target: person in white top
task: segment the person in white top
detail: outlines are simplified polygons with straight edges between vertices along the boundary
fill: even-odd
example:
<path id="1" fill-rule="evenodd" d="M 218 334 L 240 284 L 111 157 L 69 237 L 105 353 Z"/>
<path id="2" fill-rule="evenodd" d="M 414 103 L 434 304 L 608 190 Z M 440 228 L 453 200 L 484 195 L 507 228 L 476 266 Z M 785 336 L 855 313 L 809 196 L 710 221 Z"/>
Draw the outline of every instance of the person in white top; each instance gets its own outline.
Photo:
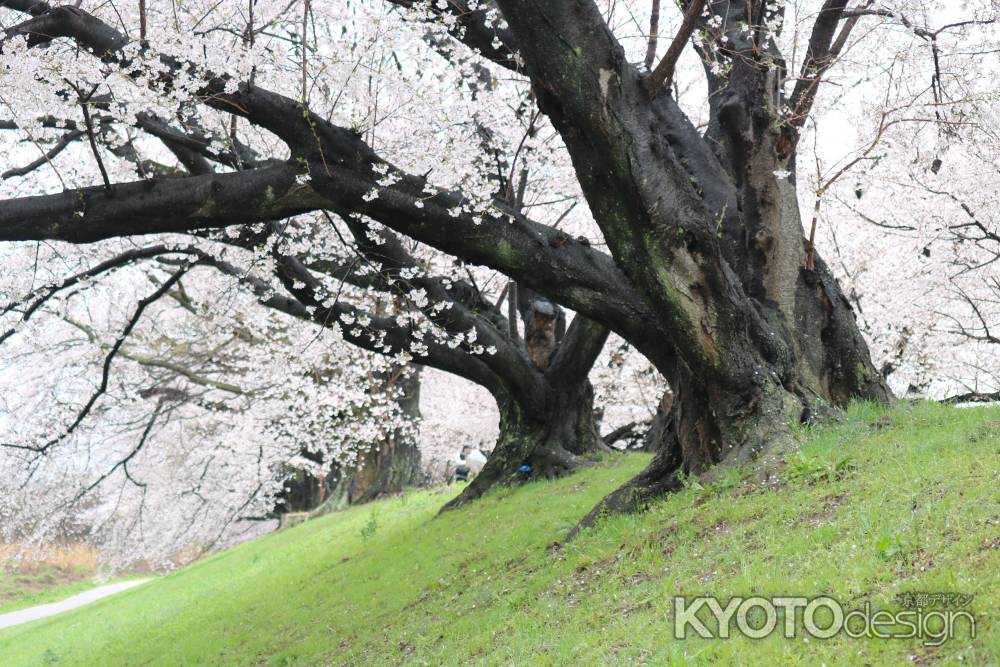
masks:
<path id="1" fill-rule="evenodd" d="M 487 461 L 487 457 L 478 449 L 474 449 L 465 444 L 461 449 L 456 458 L 449 464 L 452 470 L 451 481 L 467 481 L 479 473 Z"/>

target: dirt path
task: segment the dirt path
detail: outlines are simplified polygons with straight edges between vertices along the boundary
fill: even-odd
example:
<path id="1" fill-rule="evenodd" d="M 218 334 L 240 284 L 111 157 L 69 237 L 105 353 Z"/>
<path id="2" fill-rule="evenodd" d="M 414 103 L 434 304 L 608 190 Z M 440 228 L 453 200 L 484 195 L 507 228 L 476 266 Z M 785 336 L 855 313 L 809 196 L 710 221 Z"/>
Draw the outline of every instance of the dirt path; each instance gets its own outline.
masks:
<path id="1" fill-rule="evenodd" d="M 142 584 L 150 580 L 150 578 L 122 582 L 101 586 L 84 592 L 58 602 L 40 605 L 0 615 L 0 629 L 14 626 L 31 621 L 40 619 L 83 606 L 100 599 Z"/>

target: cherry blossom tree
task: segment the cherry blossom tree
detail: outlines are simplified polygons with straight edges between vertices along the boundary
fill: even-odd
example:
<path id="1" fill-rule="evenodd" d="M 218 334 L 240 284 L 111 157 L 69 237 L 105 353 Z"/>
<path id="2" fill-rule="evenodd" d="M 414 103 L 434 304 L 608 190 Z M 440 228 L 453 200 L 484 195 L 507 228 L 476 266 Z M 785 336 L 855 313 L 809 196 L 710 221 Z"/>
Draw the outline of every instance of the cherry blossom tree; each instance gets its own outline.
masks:
<path id="1" fill-rule="evenodd" d="M 271 471 L 270 493 L 261 493 L 261 481 L 253 489 L 257 507 L 276 496 L 292 506 L 310 506 L 329 498 L 327 509 L 365 500 L 419 482 L 419 459 L 408 423 L 393 427 L 394 414 L 364 391 L 365 403 L 330 390 L 339 384 L 355 385 L 357 372 L 386 378 L 386 388 L 404 392 L 388 396 L 406 417 L 414 415 L 419 396 L 415 374 L 401 365 L 414 359 L 482 384 L 495 396 L 501 413 L 501 437 L 485 470 L 454 504 L 476 497 L 496 482 L 513 479 L 518 468 L 527 463 L 544 475 L 560 474 L 585 462 L 577 455 L 604 447 L 593 420 L 593 394 L 586 376 L 608 333 L 580 317 L 563 333 L 561 309 L 522 291 L 516 302 L 522 306 L 525 340 L 518 335 L 516 308 L 511 323 L 472 285 L 458 278 L 434 278 L 385 230 L 377 245 L 368 239 L 369 228 L 357 225 L 356 266 L 335 255 L 311 259 L 311 270 L 286 252 L 297 244 L 297 231 L 290 225 L 282 229 L 281 242 L 266 259 L 243 249 L 260 241 L 260 234 L 226 239 L 222 251 L 230 251 L 228 260 L 219 259 L 202 246 L 149 246 L 127 251 L 56 284 L 37 288 L 7 309 L 21 325 L 38 323 L 33 331 L 15 327 L 6 334 L 22 341 L 66 341 L 66 336 L 44 331 L 42 307 L 84 331 L 91 343 L 100 343 L 101 335 L 63 313 L 67 300 L 93 304 L 101 297 L 73 292 L 64 301 L 57 298 L 84 282 L 143 258 L 155 258 L 176 272 L 153 292 L 155 296 L 174 296 L 183 309 L 204 316 L 184 289 L 171 292 L 171 285 L 182 286 L 179 272 L 210 269 L 244 287 L 270 310 L 330 329 L 342 352 L 326 352 L 318 359 L 308 354 L 274 378 L 275 368 L 260 355 L 295 354 L 298 349 L 325 349 L 327 344 L 290 337 L 279 330 L 252 335 L 234 326 L 235 333 L 257 347 L 250 355 L 243 346 L 221 352 L 235 335 L 199 354 L 191 349 L 202 330 L 180 343 L 158 331 L 156 342 L 168 341 L 187 356 L 221 365 L 226 378 L 254 373 L 270 380 L 273 407 L 262 411 L 258 392 L 252 403 L 225 416 L 238 421 L 244 412 L 265 425 L 262 435 L 285 445 L 255 469 Z M 43 429 L 62 434 L 53 438 L 36 428 L 5 444 L 6 448 L 28 452 L 37 459 L 55 457 L 54 447 L 76 431 L 94 407 L 103 408 L 112 360 L 122 359 L 167 370 L 186 381 L 244 397 L 250 393 L 227 381 L 209 378 L 164 355 L 140 354 L 120 344 L 135 345 L 132 326 L 139 321 L 139 309 L 113 345 L 98 346 L 107 351 L 100 387 L 74 418 L 47 411 Z M 88 493 L 117 470 L 126 482 L 143 486 L 129 470 L 136 470 L 135 451 L 154 447 L 144 433 L 138 444 L 87 488 Z M 366 368 L 352 369 L 358 355 L 343 349 L 347 343 L 381 353 L 388 370 Z M 179 389 L 141 388 L 115 397 L 127 403 L 136 393 L 148 397 L 163 394 L 180 403 L 192 398 Z M 301 469 L 293 488 L 274 492 L 275 468 Z M 207 299 L 227 287 L 203 279 L 198 282 Z M 225 319 L 212 309 L 212 325 L 227 330 Z M 371 312 L 393 312 L 395 316 L 372 315 L 351 303 L 368 303 Z M 234 251 L 248 262 L 237 269 Z M 150 424 L 162 416 L 157 402 Z M 71 366 L 60 359 L 59 370 L 65 373 Z M 156 300 L 146 296 L 139 304 L 154 305 Z M 207 409 L 218 412 L 220 402 L 212 401 Z M 475 342 L 480 337 L 492 344 L 487 348 Z M 253 320 L 253 313 L 242 312 L 240 317 Z M 566 441 L 575 451 L 561 449 Z M 337 357 L 348 356 L 348 367 Z"/>
<path id="2" fill-rule="evenodd" d="M 344 259 L 331 258 L 300 260 L 280 246 L 275 252 L 274 273 L 289 295 L 274 298 L 271 289 L 260 281 L 246 280 L 267 305 L 321 324 L 334 326 L 343 338 L 360 347 L 390 355 L 394 354 L 469 380 L 487 389 L 497 402 L 501 431 L 486 467 L 449 507 L 457 506 L 477 497 L 496 483 L 517 480 L 519 468 L 527 464 L 536 476 L 560 475 L 586 463 L 579 455 L 605 450 L 594 419 L 593 391 L 588 375 L 607 338 L 609 330 L 578 314 L 567 327 L 563 309 L 515 283 L 507 283 L 494 303 L 479 287 L 471 273 L 467 280 L 453 270 L 442 275 L 430 271 L 427 262 L 419 263 L 401 240 L 389 230 L 347 220 L 363 264 L 355 269 Z M 344 283 L 363 289 L 376 303 L 366 311 L 345 303 Z M 294 232 L 285 228 L 282 245 L 298 246 Z M 317 241 L 317 231 L 311 227 L 305 231 L 310 248 Z M 237 277 L 241 273 L 216 262 L 222 270 Z M 506 316 L 499 308 L 504 299 L 508 305 Z M 376 294 L 386 295 L 381 306 Z"/>
<path id="3" fill-rule="evenodd" d="M 125 265 L 111 277 L 48 294 L 49 288 L 34 291 L 49 296 L 4 344 L 0 466 L 3 471 L 3 536 L 38 555 L 39 546 L 63 537 L 80 537 L 100 546 L 109 566 L 124 566 L 137 559 L 155 564 L 168 563 L 180 553 L 212 549 L 258 531 L 285 493 L 284 484 L 290 470 L 303 470 L 317 478 L 352 477 L 366 455 L 388 438 L 413 437 L 414 426 L 396 396 L 371 379 L 385 372 L 381 357 L 354 353 L 351 365 L 337 362 L 346 345 L 321 331 L 267 311 L 246 315 L 255 302 L 241 291 L 225 290 L 208 275 L 189 274 L 190 289 L 182 279 L 172 280 L 177 267 Z M 6 255 L 6 266 L 24 277 L 23 253 Z M 285 356 L 278 373 L 272 360 L 275 354 Z M 136 303 L 148 303 L 138 318 Z M 147 298 L 162 291 L 164 298 L 154 301 Z"/>
<path id="4" fill-rule="evenodd" d="M 476 496 L 498 480 L 511 478 L 518 467 L 529 462 L 539 474 L 558 474 L 584 462 L 576 454 L 603 447 L 593 422 L 591 388 L 585 377 L 607 331 L 579 318 L 566 330 L 561 308 L 511 284 L 492 307 L 478 286 L 453 277 L 427 276 L 422 264 L 394 238 L 376 248 L 367 237 L 391 234 L 351 220 L 332 234 L 328 214 L 280 226 L 249 226 L 238 232 L 178 239 L 120 252 L 88 252 L 88 259 L 108 257 L 67 280 L 56 278 L 41 291 L 29 286 L 11 291 L 29 296 L 11 303 L 7 313 L 26 319 L 59 291 L 134 262 L 155 258 L 177 264 L 179 274 L 195 267 L 211 267 L 243 286 L 271 309 L 333 329 L 337 338 L 383 354 L 399 365 L 414 359 L 472 379 L 488 387 L 500 403 L 502 438 L 488 467 L 458 501 Z M 89 99 L 83 103 L 86 130 L 70 130 L 43 159 L 5 173 L 7 179 L 23 178 L 52 165 L 51 159 L 74 150 L 73 142 L 86 136 L 101 174 L 131 168 L 146 176 L 213 173 L 214 168 L 253 167 L 259 151 L 241 144 L 223 155 L 210 151 L 205 133 L 179 131 L 143 111 L 143 123 L 163 147 L 153 149 L 125 136 L 123 146 L 107 117 L 92 118 L 89 109 L 108 109 L 108 104 Z M 388 442 L 382 438 L 378 447 L 359 441 L 362 461 L 316 460 L 316 449 L 295 454 L 297 467 L 317 467 L 297 488 L 279 495 L 333 495 L 333 501 L 362 500 L 416 481 L 412 446 L 392 458 L 386 456 Z M 301 396 L 296 407 L 287 408 L 293 419 L 280 420 L 285 441 L 305 440 L 300 424 L 321 428 L 326 420 Z M 310 247 L 324 230 L 330 245 L 344 248 L 342 233 L 356 238 L 348 257 Z M 31 124 L 9 122 L 5 127 L 25 134 L 33 147 Z M 78 419 L 48 422 L 52 432 L 59 432 L 69 421 L 72 432 L 87 414 Z M 39 433 L 8 446 L 39 449 Z M 496 344 L 487 348 L 474 342 L 481 331 Z M 507 321 L 497 308 L 505 294 L 510 305 Z M 526 172 L 522 169 L 518 195 L 524 204 Z M 41 131 L 60 125 L 46 117 L 38 122 Z M 353 475 L 333 475 L 330 467 L 355 469 Z M 105 379 L 119 349 L 112 349 L 104 370 Z M 75 173 L 53 169 L 61 183 Z M 519 338 L 517 316 L 523 318 L 525 341 Z M 16 103 L 7 103 L 14 117 L 22 116 Z M 479 124 L 476 134 L 490 136 L 488 128 Z M 179 167 L 164 166 L 172 155 Z M 405 382 L 414 396 L 412 374 Z M 359 302 L 371 307 L 371 313 L 357 307 Z M 109 153 L 107 166 L 100 155 Z M 489 167 L 501 164 L 501 155 Z M 126 463 L 117 468 L 127 474 Z"/>
<path id="5" fill-rule="evenodd" d="M 996 129 L 998 90 L 995 80 L 995 51 L 1000 40 L 997 9 L 984 2 L 959 8 L 948 3 L 912 3 L 906 6 L 870 8 L 882 47 L 875 51 L 855 50 L 841 66 L 855 78 L 853 85 L 828 90 L 810 124 L 811 165 L 803 173 L 814 193 L 812 226 L 844 284 L 880 369 L 898 392 L 937 397 L 986 398 L 996 391 L 998 372 L 990 338 L 997 322 L 996 297 L 997 221 L 993 216 L 1000 149 Z M 823 147 L 822 128 L 837 128 L 839 146 Z"/>
<path id="6" fill-rule="evenodd" d="M 849 298 L 823 260 L 815 234 L 804 234 L 798 184 L 806 126 L 844 55 L 877 45 L 878 26 L 903 25 L 910 3 L 685 0 L 674 17 L 656 2 L 656 28 L 640 23 L 637 4 L 575 0 L 424 3 L 394 0 L 390 12 L 381 3 L 197 3 L 167 8 L 55 7 L 30 0 L 3 0 L 2 5 L 22 15 L 5 29 L 3 63 L 17 87 L 5 99 L 11 126 L 42 154 L 18 171 L 45 166 L 75 141 L 100 174 L 63 183 L 63 192 L 9 197 L 0 209 L 0 240 L 85 244 L 141 235 L 186 233 L 253 252 L 267 270 L 242 281 L 266 304 L 305 318 L 344 322 L 340 333 L 348 337 L 359 318 L 334 292 L 318 263 L 329 260 L 329 235 L 343 223 L 364 257 L 409 283 L 408 300 L 428 322 L 423 341 L 391 346 L 426 364 L 427 335 L 437 327 L 486 353 L 462 356 L 463 372 L 495 373 L 523 396 L 541 396 L 565 369 L 578 384 L 595 354 L 568 353 L 580 344 L 593 351 L 610 328 L 648 359 L 669 383 L 674 398 L 662 411 L 663 441 L 650 467 L 594 509 L 629 509 L 680 485 L 683 475 L 754 462 L 763 477 L 794 443 L 792 426 L 858 399 L 889 401 L 893 395 L 871 359 Z M 517 284 L 508 301 L 537 331 L 525 336 L 529 366 L 507 356 L 496 311 L 448 277 L 417 270 L 425 252 L 504 273 Z M 587 450 L 590 432 L 557 400 L 527 401 L 563 421 L 557 438 L 542 419 L 546 450 Z M 577 313 L 560 345 L 556 303 Z M 165 168 L 149 138 L 157 138 L 183 168 Z M 372 339 L 364 327 L 389 313 L 366 313 L 358 338 Z M 565 211 L 566 198 L 585 200 L 588 211 Z M 190 256 L 226 272 L 225 263 L 199 253 Z M 699 75 L 682 66 L 684 57 L 701 63 Z M 265 282 L 277 277 L 294 302 Z M 524 404 L 507 422 L 525 424 Z M 39 113 L 39 99 L 52 100 L 46 114 Z"/>

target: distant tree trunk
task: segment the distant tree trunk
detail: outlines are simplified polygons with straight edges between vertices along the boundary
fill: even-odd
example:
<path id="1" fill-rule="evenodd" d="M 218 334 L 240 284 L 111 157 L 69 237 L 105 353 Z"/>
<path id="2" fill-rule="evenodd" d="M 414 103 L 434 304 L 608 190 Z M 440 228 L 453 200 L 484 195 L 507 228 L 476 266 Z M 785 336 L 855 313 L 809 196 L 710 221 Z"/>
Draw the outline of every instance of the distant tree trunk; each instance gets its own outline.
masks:
<path id="1" fill-rule="evenodd" d="M 398 493 L 406 487 L 419 485 L 422 481 L 421 460 L 417 439 L 413 433 L 397 429 L 390 436 L 359 456 L 357 463 L 349 474 L 342 477 L 333 488 L 331 497 L 344 497 L 348 505 L 366 502 L 387 494 Z M 405 416 L 417 422 L 420 418 L 420 392 L 419 369 L 414 369 L 411 374 L 399 378 L 394 384 L 401 394 L 397 402 Z"/>
<path id="2" fill-rule="evenodd" d="M 314 475 L 303 469 L 297 468 L 292 471 L 290 477 L 285 480 L 283 489 L 278 498 L 275 514 L 288 514 L 311 511 L 321 504 L 327 495 L 329 488 L 325 477 L 321 478 Z"/>
<path id="3" fill-rule="evenodd" d="M 311 511 L 320 515 L 352 505 L 369 501 L 387 494 L 398 493 L 406 487 L 420 485 L 423 481 L 420 453 L 417 440 L 412 433 L 399 429 L 357 456 L 356 464 L 346 469 L 336 468 L 323 480 L 301 471 L 287 486 L 284 511 Z M 397 402 L 405 416 L 416 421 L 420 419 L 420 367 L 413 366 L 408 374 L 402 374 L 392 380 L 393 385 L 400 393 Z"/>

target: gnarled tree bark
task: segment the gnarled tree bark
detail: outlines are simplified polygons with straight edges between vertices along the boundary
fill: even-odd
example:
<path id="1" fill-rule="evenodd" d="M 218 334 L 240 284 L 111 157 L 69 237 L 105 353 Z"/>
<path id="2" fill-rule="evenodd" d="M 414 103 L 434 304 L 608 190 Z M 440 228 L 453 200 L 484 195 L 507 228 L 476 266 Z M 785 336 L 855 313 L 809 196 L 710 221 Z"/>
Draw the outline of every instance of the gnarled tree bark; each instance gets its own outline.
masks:
<path id="1" fill-rule="evenodd" d="M 556 0 L 542 7 L 526 0 L 498 0 L 521 52 L 540 104 L 564 139 L 587 198 L 615 258 L 632 283 L 640 288 L 670 332 L 670 340 L 652 339 L 658 331 L 633 341 L 640 350 L 659 348 L 664 353 L 650 355 L 675 392 L 667 441 L 647 470 L 604 501 L 586 520 L 606 510 L 631 510 L 650 497 L 677 486 L 678 475 L 755 461 L 761 475 L 768 475 L 785 451 L 794 446 L 791 425 L 855 398 L 888 401 L 892 396 L 874 367 L 846 299 L 826 267 L 805 244 L 794 184 L 794 158 L 800 120 L 783 116 L 783 59 L 763 26 L 780 10 L 761 0 L 744 3 L 711 3 L 702 21 L 706 36 L 716 35 L 711 55 L 732 65 L 724 79 L 709 73 L 712 120 L 706 137 L 701 136 L 664 89 L 649 93 L 649 81 L 628 61 L 593 3 Z M 820 13 L 811 45 L 813 59 L 830 48 L 846 2 L 829 2 Z M 788 102 L 799 114 L 809 111 L 805 92 Z M 718 32 L 709 27 L 713 17 L 721 23 Z M 814 69 L 803 72 L 803 78 L 817 76 Z M 549 39 L 554 26 L 560 39 Z"/>

